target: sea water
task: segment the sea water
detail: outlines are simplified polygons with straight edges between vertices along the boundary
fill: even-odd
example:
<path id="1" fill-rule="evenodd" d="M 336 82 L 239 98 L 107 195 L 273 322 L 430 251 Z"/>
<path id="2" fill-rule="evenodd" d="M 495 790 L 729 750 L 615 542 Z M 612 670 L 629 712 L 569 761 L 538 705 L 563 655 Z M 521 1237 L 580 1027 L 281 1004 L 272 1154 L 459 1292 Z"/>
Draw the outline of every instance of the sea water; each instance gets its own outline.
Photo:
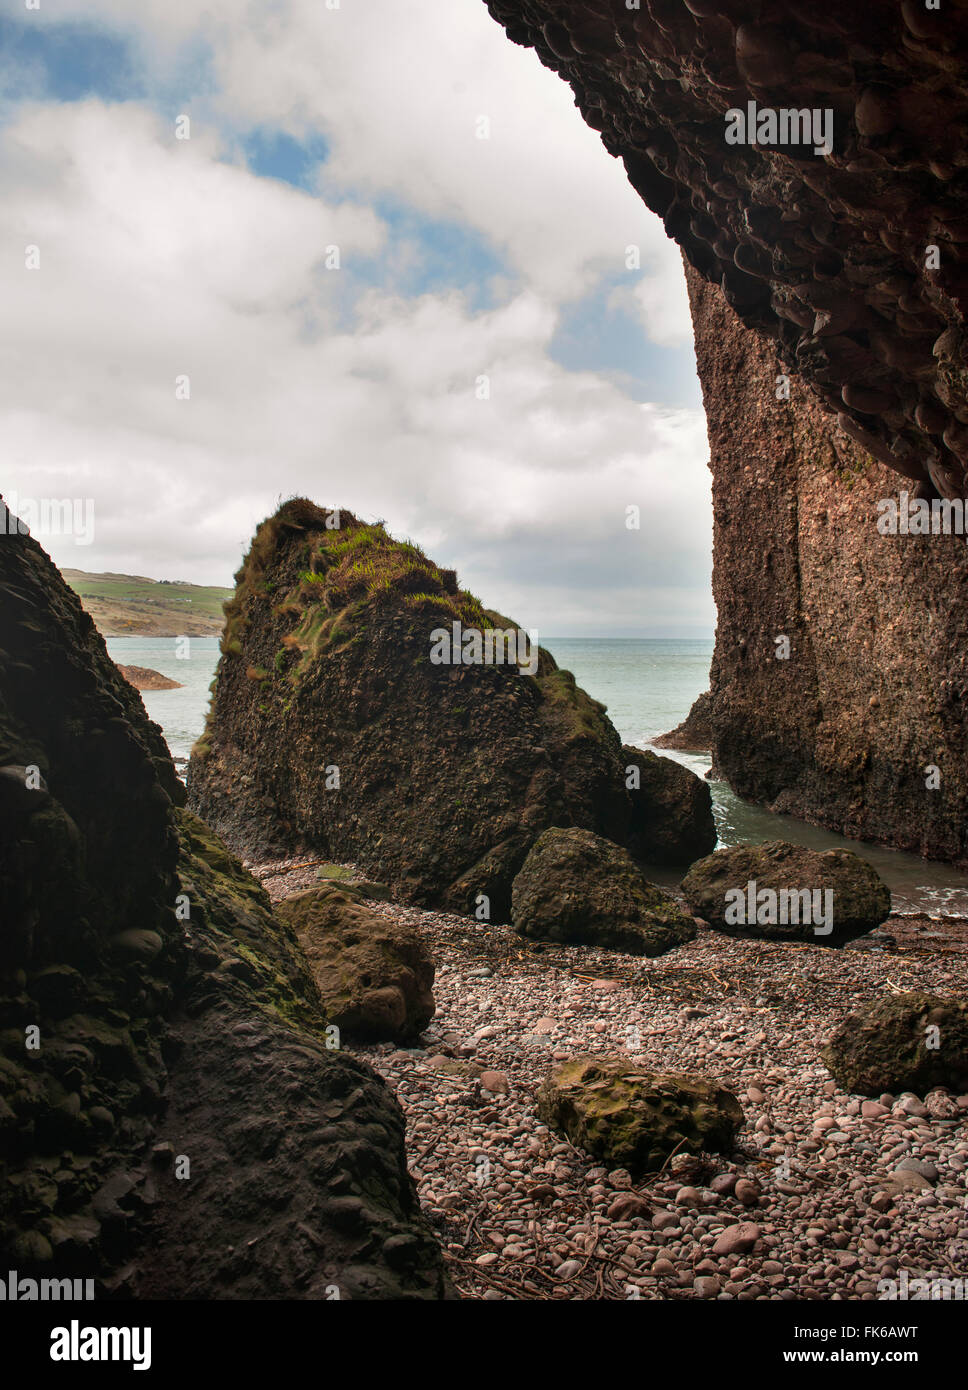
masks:
<path id="1" fill-rule="evenodd" d="M 541 639 L 560 666 L 573 672 L 579 685 L 604 704 L 624 743 L 649 748 L 653 739 L 677 726 L 686 716 L 695 698 L 707 688 L 713 642 L 699 639 L 595 639 L 554 637 Z M 723 782 L 709 781 L 720 846 L 780 839 L 816 849 L 848 848 L 872 863 L 892 890 L 894 912 L 968 915 L 968 877 L 948 866 L 866 842 L 849 839 L 787 816 L 778 816 L 741 800 Z M 141 692 L 148 713 L 161 727 L 180 770 L 203 729 L 219 651 L 218 638 L 190 638 L 187 654 L 180 659 L 174 638 L 116 637 L 107 640 L 108 650 L 116 663 L 149 667 L 181 683 L 182 689 Z M 710 766 L 709 755 L 657 749 L 705 778 Z"/>
<path id="2" fill-rule="evenodd" d="M 713 644 L 711 640 L 669 639 L 583 639 L 551 637 L 542 641 L 561 666 L 572 671 L 579 685 L 607 706 L 609 715 L 625 743 L 649 748 L 653 739 L 673 729 L 686 717 L 696 697 L 708 688 Z M 709 781 L 720 847 L 779 839 L 819 850 L 847 848 L 870 862 L 891 889 L 894 912 L 968 916 L 968 876 L 948 866 L 868 842 L 850 839 L 788 816 L 779 816 L 742 800 L 722 781 Z M 709 755 L 660 748 L 654 751 L 680 762 L 705 779 L 712 763 Z"/>
<path id="3" fill-rule="evenodd" d="M 134 636 L 106 638 L 109 655 L 119 665 L 139 666 L 154 670 L 180 684 L 182 689 L 140 692 L 150 719 L 160 725 L 172 754 L 180 766 L 189 757 L 192 745 L 203 732 L 210 699 L 210 690 L 219 657 L 219 637 L 166 638 Z"/>

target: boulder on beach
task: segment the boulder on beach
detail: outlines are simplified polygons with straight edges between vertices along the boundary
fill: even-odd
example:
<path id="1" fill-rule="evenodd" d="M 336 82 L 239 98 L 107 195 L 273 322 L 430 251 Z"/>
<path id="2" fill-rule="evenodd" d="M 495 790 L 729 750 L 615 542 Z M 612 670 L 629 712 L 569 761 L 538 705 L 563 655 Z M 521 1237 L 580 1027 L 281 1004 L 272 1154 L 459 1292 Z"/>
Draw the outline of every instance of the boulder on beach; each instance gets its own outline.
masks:
<path id="1" fill-rule="evenodd" d="M 657 864 L 688 864 L 714 850 L 717 840 L 710 790 L 707 784 L 682 764 L 649 751 L 626 745 L 621 750 L 625 762 L 626 784 L 633 805 L 627 844 L 630 851 L 636 858 Z"/>
<path id="2" fill-rule="evenodd" d="M 537 1092 L 537 1111 L 543 1122 L 564 1134 L 576 1145 L 611 1165 L 638 1175 L 657 1171 L 673 1152 L 730 1151 L 745 1117 L 737 1097 L 713 1080 L 702 1076 L 648 1071 L 621 1057 L 585 1056 L 568 1060 L 553 1070 Z"/>
<path id="3" fill-rule="evenodd" d="M 514 882 L 512 897 L 512 922 L 519 933 L 533 939 L 579 943 L 653 957 L 695 938 L 695 925 L 672 898 L 647 880 L 625 849 L 586 830 L 554 827 L 540 834 Z"/>
<path id="4" fill-rule="evenodd" d="M 553 825 L 575 825 L 624 845 L 632 815 L 619 736 L 600 705 L 509 619 L 487 608 L 412 543 L 394 540 L 381 526 L 295 498 L 260 526 L 238 575 L 235 598 L 227 605 L 221 655 L 208 727 L 193 752 L 188 775 L 189 802 L 235 849 L 253 858 L 312 849 L 391 885 L 398 897 L 424 905 L 508 921 L 512 883 L 537 836 Z"/>
<path id="5" fill-rule="evenodd" d="M 692 865 L 680 886 L 695 915 L 704 918 L 714 929 L 730 935 L 839 946 L 878 927 L 891 913 L 891 892 L 870 864 L 850 851 L 838 849 L 820 852 L 778 840 L 757 845 L 740 845 L 722 849 Z"/>
<path id="6" fill-rule="evenodd" d="M 916 991 L 885 995 L 843 1022 L 820 1053 L 832 1076 L 845 1091 L 872 1096 L 910 1091 L 922 1096 L 936 1086 L 958 1091 L 968 1090 L 968 1002 Z"/>
<path id="7" fill-rule="evenodd" d="M 652 740 L 655 746 L 681 751 L 706 753 L 712 750 L 712 736 L 711 693 L 707 691 L 697 697 L 684 721 L 667 733 Z"/>
<path id="8" fill-rule="evenodd" d="M 364 895 L 341 885 L 327 884 L 278 903 L 275 911 L 292 926 L 315 978 L 326 1019 L 348 1035 L 367 1041 L 410 1041 L 428 1026 L 436 1010 L 433 996 L 434 964 L 416 932 L 367 908 Z"/>

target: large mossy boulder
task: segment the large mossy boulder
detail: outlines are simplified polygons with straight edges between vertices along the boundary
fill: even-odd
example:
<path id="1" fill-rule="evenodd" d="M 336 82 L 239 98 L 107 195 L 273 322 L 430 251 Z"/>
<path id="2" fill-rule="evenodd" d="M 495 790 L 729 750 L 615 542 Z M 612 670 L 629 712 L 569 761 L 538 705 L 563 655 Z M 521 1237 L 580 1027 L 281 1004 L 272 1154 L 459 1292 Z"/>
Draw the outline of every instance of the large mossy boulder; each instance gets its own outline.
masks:
<path id="1" fill-rule="evenodd" d="M 403 1113 L 384 1084 L 366 1065 L 329 1048 L 318 990 L 290 926 L 273 913 L 266 893 L 206 825 L 176 807 L 184 795 L 161 734 L 110 658 L 92 622 L 36 541 L 9 524 L 0 502 L 0 1185 L 0 1256 L 23 1277 L 91 1277 L 97 1293 L 143 1298 L 330 1298 L 438 1298 L 449 1294 L 439 1248 L 423 1219 L 406 1163 Z"/>
<path id="2" fill-rule="evenodd" d="M 820 852 L 777 840 L 757 845 L 742 845 L 722 849 L 692 865 L 680 886 L 694 913 L 707 921 L 716 930 L 735 936 L 804 942 L 837 947 L 876 928 L 891 914 L 891 893 L 872 866 L 852 852 L 838 849 Z"/>
<path id="3" fill-rule="evenodd" d="M 532 939 L 590 945 L 653 957 L 695 938 L 695 925 L 672 898 L 647 880 L 627 852 L 618 846 L 586 830 L 571 828 L 551 828 L 538 837 L 512 887 L 512 921 L 517 931 Z"/>
<path id="4" fill-rule="evenodd" d="M 373 911 L 349 890 L 330 883 L 281 902 L 275 910 L 292 926 L 316 980 L 326 1020 L 350 1036 L 369 1041 L 411 1041 L 428 1026 L 436 1010 L 432 990 L 435 970 L 431 957 L 415 931 Z"/>
<path id="5" fill-rule="evenodd" d="M 922 1096 L 936 1086 L 962 1092 L 968 1089 L 968 1002 L 915 991 L 897 994 L 886 994 L 845 1020 L 820 1053 L 835 1080 L 845 1091 L 872 1096 L 910 1091 Z"/>
<path id="6" fill-rule="evenodd" d="M 227 616 L 209 723 L 189 762 L 189 804 L 238 851 L 252 857 L 307 848 L 387 883 L 405 900 L 473 915 L 484 905 L 492 921 L 508 921 L 512 882 L 539 833 L 554 825 L 576 825 L 624 845 L 632 813 L 619 736 L 604 711 L 544 649 L 532 649 L 514 622 L 487 608 L 413 544 L 394 540 L 381 526 L 295 498 L 260 525 L 239 573 Z M 504 633 L 524 642 L 511 654 Z"/>
<path id="7" fill-rule="evenodd" d="M 687 864 L 712 852 L 717 840 L 710 790 L 707 784 L 687 768 L 672 759 L 626 745 L 621 751 L 625 762 L 626 784 L 632 804 L 627 845 L 634 857 L 655 864 Z"/>
<path id="8" fill-rule="evenodd" d="M 672 1153 L 730 1152 L 745 1117 L 737 1097 L 714 1081 L 702 1076 L 648 1071 L 623 1058 L 586 1056 L 570 1060 L 555 1068 L 536 1093 L 539 1118 L 595 1157 L 638 1176 L 659 1170 Z"/>

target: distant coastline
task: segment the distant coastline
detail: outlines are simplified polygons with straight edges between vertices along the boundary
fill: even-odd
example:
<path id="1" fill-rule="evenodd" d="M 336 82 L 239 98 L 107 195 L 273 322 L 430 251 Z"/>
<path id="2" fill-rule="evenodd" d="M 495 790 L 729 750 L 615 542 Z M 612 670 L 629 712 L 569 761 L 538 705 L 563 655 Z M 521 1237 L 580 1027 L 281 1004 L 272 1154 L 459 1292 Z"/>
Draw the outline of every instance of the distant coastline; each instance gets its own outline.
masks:
<path id="1" fill-rule="evenodd" d="M 224 624 L 222 605 L 233 595 L 231 589 L 107 572 L 96 574 L 74 569 L 64 569 L 62 573 L 65 580 L 78 596 L 103 637 L 127 636 L 164 637 L 220 635 Z"/>

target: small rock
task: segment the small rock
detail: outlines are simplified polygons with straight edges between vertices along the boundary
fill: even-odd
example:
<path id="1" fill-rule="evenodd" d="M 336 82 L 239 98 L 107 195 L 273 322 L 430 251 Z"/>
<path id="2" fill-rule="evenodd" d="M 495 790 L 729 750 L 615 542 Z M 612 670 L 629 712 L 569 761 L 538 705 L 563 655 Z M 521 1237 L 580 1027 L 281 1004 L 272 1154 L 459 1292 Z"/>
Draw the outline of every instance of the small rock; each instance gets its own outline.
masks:
<path id="1" fill-rule="evenodd" d="M 934 1164 L 926 1160 L 921 1160 L 910 1156 L 901 1160 L 897 1165 L 894 1173 L 907 1172 L 918 1174 L 932 1184 L 938 1182 L 938 1170 Z"/>
<path id="2" fill-rule="evenodd" d="M 543 1204 L 552 1201 L 558 1195 L 556 1189 L 550 1184 L 539 1184 L 529 1190 L 528 1194 L 532 1200 Z"/>
<path id="3" fill-rule="evenodd" d="M 930 1189 L 932 1184 L 919 1173 L 902 1170 L 896 1170 L 881 1185 L 882 1191 L 890 1197 L 895 1197 L 906 1191 L 925 1191 Z"/>
<path id="4" fill-rule="evenodd" d="M 740 1222 L 727 1227 L 719 1236 L 713 1246 L 713 1254 L 719 1256 L 745 1253 L 753 1247 L 761 1235 L 761 1229 L 757 1224 L 750 1222 Z"/>
<path id="5" fill-rule="evenodd" d="M 481 1074 L 480 1082 L 482 1089 L 498 1094 L 508 1094 L 510 1089 L 508 1078 L 504 1072 L 492 1070 L 486 1070 Z"/>
<path id="6" fill-rule="evenodd" d="M 648 1219 L 651 1215 L 651 1209 L 646 1201 L 631 1193 L 623 1193 L 612 1202 L 607 1211 L 608 1220 L 615 1222 L 642 1219 Z"/>

